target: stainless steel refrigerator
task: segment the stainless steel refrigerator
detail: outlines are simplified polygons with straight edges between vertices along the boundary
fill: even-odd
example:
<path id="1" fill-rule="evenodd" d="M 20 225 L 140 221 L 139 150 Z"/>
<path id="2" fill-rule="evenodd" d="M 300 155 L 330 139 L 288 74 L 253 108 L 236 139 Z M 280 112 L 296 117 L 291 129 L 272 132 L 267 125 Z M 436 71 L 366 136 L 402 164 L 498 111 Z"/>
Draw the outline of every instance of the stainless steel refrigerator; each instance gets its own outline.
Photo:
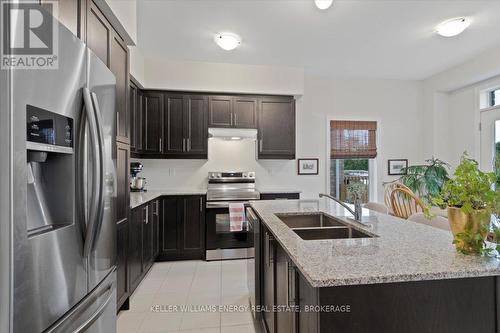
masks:
<path id="1" fill-rule="evenodd" d="M 116 197 L 115 122 L 115 77 L 101 60 L 88 49 L 85 44 L 63 26 L 57 23 L 58 69 L 2 69 L 0 76 L 0 173 L 0 220 L 0 332 L 116 332 L 116 237 L 115 204 Z"/>

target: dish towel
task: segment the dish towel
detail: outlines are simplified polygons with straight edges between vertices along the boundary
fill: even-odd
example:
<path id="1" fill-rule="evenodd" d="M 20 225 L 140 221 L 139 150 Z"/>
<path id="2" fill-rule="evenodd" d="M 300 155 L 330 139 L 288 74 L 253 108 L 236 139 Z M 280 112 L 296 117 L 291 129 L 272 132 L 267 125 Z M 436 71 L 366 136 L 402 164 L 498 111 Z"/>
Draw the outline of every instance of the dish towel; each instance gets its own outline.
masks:
<path id="1" fill-rule="evenodd" d="M 243 224 L 245 220 L 245 216 L 244 205 L 243 203 L 230 203 L 229 206 L 230 229 L 231 232 L 242 231 L 243 229 Z"/>

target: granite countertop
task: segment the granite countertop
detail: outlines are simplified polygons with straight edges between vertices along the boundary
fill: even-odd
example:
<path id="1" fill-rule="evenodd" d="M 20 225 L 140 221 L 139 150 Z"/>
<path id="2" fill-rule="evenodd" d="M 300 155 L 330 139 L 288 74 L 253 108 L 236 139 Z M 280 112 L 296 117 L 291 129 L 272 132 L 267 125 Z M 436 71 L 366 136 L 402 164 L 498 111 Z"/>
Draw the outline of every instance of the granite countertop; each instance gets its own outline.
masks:
<path id="1" fill-rule="evenodd" d="M 168 195 L 206 195 L 206 189 L 169 189 L 167 190 L 149 190 L 145 192 L 130 192 L 130 208 L 132 209 L 137 207 L 161 196 Z"/>
<path id="2" fill-rule="evenodd" d="M 320 287 L 414 281 L 475 277 L 500 275 L 500 259 L 475 256 L 467 256 L 457 253 L 452 242 L 453 238 L 451 232 L 363 209 L 363 225 L 351 219 L 349 213 L 341 206 L 326 198 L 318 200 L 252 201 L 251 205 L 275 238 L 288 254 L 298 268 L 313 287 Z M 335 217 L 356 228 L 378 236 L 373 238 L 322 240 L 303 240 L 279 219 L 275 214 L 316 214 L 320 212 Z"/>

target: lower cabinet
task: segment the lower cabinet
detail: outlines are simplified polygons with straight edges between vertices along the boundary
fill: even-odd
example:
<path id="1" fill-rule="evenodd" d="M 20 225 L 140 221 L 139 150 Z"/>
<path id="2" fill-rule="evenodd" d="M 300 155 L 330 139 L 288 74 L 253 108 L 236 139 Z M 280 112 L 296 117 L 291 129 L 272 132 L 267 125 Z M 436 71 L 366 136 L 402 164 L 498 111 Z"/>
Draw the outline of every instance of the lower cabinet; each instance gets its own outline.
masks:
<path id="1" fill-rule="evenodd" d="M 161 199 L 161 214 L 159 230 L 160 238 L 160 252 L 158 258 L 160 260 L 201 259 L 205 259 L 205 196 L 194 195 L 192 196 L 166 196 Z"/>
<path id="2" fill-rule="evenodd" d="M 127 218 L 126 220 L 120 221 L 117 225 L 117 257 L 116 261 L 117 269 L 117 308 L 120 309 L 124 304 L 127 300 L 130 295 L 129 290 L 129 284 L 127 271 L 128 269 L 128 244 L 129 226 L 129 222 Z"/>
<path id="3" fill-rule="evenodd" d="M 155 246 L 155 239 L 158 239 L 158 203 L 160 199 L 157 199 L 132 209 L 129 230 L 129 243 L 127 262 L 128 260 L 128 277 L 130 285 L 130 294 L 135 290 L 147 272 L 151 267 L 156 257 L 157 253 Z"/>

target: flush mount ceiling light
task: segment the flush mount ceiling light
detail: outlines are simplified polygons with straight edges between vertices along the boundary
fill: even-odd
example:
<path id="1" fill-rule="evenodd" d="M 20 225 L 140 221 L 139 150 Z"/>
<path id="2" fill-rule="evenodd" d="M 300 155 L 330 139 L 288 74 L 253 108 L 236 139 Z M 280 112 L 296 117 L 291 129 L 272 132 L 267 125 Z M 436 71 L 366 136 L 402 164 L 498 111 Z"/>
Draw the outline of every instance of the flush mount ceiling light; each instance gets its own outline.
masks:
<path id="1" fill-rule="evenodd" d="M 224 32 L 225 33 L 219 33 L 215 35 L 214 40 L 218 46 L 227 51 L 232 50 L 239 46 L 241 43 L 241 38 L 237 35 L 232 33 L 228 33 Z"/>
<path id="2" fill-rule="evenodd" d="M 471 23 L 469 19 L 465 17 L 460 17 L 445 21 L 439 24 L 436 28 L 436 33 L 444 37 L 451 37 L 456 36 L 463 32 Z"/>
<path id="3" fill-rule="evenodd" d="M 314 0 L 315 4 L 319 9 L 324 10 L 328 9 L 332 4 L 333 2 L 333 0 Z"/>

